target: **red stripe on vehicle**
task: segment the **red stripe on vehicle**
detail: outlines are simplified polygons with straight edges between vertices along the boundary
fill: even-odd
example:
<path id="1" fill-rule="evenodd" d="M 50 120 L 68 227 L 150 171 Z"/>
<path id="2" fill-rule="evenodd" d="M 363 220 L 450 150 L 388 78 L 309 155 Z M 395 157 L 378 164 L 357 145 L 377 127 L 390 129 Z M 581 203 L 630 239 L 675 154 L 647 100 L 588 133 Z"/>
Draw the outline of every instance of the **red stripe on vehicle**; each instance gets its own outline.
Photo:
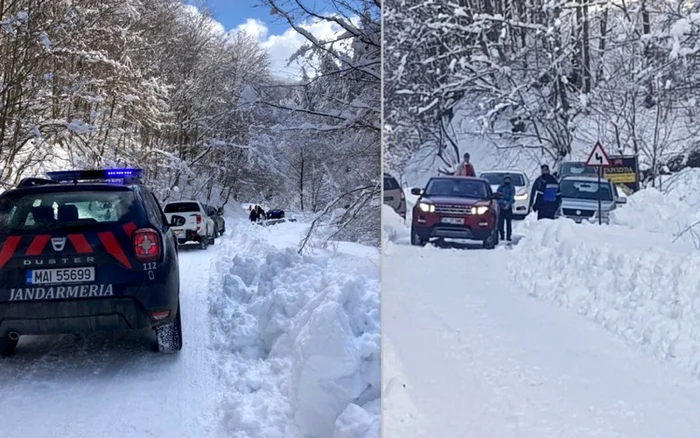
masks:
<path id="1" fill-rule="evenodd" d="M 68 234 L 67 237 L 75 249 L 79 254 L 92 253 L 93 249 L 83 234 Z"/>
<path id="2" fill-rule="evenodd" d="M 51 235 L 38 235 L 34 237 L 25 254 L 27 256 L 36 256 L 41 255 L 46 245 L 50 239 Z"/>
<path id="3" fill-rule="evenodd" d="M 3 267 L 12 257 L 21 239 L 21 236 L 9 236 L 4 243 L 0 252 L 0 267 Z"/>
<path id="4" fill-rule="evenodd" d="M 116 259 L 122 264 L 126 267 L 130 269 L 132 268 L 130 263 L 116 239 L 112 232 L 99 232 L 98 236 L 104 247 L 107 252 Z"/>
<path id="5" fill-rule="evenodd" d="M 137 228 L 136 224 L 134 222 L 130 222 L 122 226 L 127 235 L 127 237 L 131 238 L 133 233 Z"/>

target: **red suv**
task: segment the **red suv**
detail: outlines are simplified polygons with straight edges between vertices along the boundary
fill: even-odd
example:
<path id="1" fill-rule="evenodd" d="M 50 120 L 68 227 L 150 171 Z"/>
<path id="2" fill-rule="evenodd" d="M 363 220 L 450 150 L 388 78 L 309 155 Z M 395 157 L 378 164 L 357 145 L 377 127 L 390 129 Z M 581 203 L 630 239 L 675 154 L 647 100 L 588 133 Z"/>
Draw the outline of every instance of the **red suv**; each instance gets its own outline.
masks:
<path id="1" fill-rule="evenodd" d="M 498 243 L 498 232 L 497 227 L 499 210 L 497 201 L 498 195 L 493 193 L 488 181 L 484 179 L 469 177 L 441 176 L 431 178 L 424 189 L 412 188 L 411 193 L 420 197 L 413 209 L 411 232 L 411 244 L 422 246 L 429 242 L 431 238 L 452 238 L 482 241 L 484 248 L 493 249 Z"/>

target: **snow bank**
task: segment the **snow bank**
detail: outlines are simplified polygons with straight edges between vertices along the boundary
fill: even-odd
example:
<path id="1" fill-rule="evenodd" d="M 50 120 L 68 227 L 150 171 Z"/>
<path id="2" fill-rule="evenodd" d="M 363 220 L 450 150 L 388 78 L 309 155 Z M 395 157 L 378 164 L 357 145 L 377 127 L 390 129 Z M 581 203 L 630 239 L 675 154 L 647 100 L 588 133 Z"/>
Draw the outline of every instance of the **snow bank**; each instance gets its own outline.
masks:
<path id="1" fill-rule="evenodd" d="M 617 210 L 611 215 L 613 223 L 648 232 L 678 234 L 700 220 L 700 193 L 697 189 L 700 185 L 700 169 L 688 168 L 672 176 L 664 176 L 662 182 L 662 191 L 652 188 L 643 189 L 628 198 L 628 204 Z"/>
<path id="2" fill-rule="evenodd" d="M 700 376 L 700 271 L 700 253 L 684 246 L 665 244 L 666 240 L 654 241 L 655 236 L 617 226 L 601 227 L 591 224 L 578 224 L 565 220 L 552 221 L 535 221 L 524 224 L 525 236 L 511 253 L 508 266 L 517 283 L 530 295 L 550 300 L 587 317 L 619 335 L 631 344 L 638 345 L 659 357 L 669 359 L 686 367 L 694 374 Z"/>
<path id="3" fill-rule="evenodd" d="M 410 232 L 408 227 L 404 220 L 394 209 L 387 205 L 382 205 L 382 225 L 383 235 L 382 237 L 385 248 L 388 242 L 396 244 L 410 244 Z"/>
<path id="4" fill-rule="evenodd" d="M 305 437 L 342 438 L 379 437 L 380 411 L 380 350 L 379 273 L 373 278 L 355 269 L 342 268 L 335 263 L 329 263 L 330 256 L 299 256 L 293 248 L 280 249 L 265 241 L 271 232 L 240 222 L 233 224 L 229 239 L 222 240 L 221 259 L 216 262 L 218 276 L 212 276 L 210 307 L 213 324 L 213 348 L 221 355 L 217 367 L 225 388 L 232 388 L 223 397 L 222 426 L 227 436 L 273 438 Z"/>

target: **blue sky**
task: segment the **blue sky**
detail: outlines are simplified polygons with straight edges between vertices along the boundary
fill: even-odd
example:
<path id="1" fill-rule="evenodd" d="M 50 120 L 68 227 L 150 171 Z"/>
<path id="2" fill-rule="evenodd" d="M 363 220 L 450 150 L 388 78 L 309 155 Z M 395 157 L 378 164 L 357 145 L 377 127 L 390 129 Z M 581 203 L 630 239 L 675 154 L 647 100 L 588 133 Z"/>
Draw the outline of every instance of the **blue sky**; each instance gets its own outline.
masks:
<path id="1" fill-rule="evenodd" d="M 206 3 L 208 9 L 224 31 L 241 30 L 256 38 L 269 55 L 271 72 L 276 75 L 288 77 L 298 77 L 300 73 L 300 67 L 296 62 L 288 65 L 287 59 L 305 43 L 306 39 L 289 27 L 289 25 L 276 16 L 270 15 L 268 7 L 260 7 L 257 0 L 197 0 L 185 0 L 186 3 L 196 6 Z M 338 27 L 327 22 L 307 23 L 302 27 L 318 38 L 323 39 L 330 38 L 339 31 Z"/>
<path id="2" fill-rule="evenodd" d="M 269 14 L 269 9 L 264 7 L 259 6 L 258 2 L 254 0 L 208 0 L 207 4 L 214 17 L 228 30 L 234 29 L 238 26 L 243 24 L 249 19 L 256 19 L 266 24 L 271 32 L 275 34 L 281 34 L 289 27 Z"/>

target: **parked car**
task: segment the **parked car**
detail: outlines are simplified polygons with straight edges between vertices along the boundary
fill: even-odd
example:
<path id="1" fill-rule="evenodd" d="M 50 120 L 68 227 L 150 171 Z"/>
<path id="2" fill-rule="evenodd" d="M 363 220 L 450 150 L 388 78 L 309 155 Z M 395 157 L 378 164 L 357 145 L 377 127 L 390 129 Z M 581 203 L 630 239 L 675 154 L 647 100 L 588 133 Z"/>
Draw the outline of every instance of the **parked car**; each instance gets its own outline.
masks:
<path id="1" fill-rule="evenodd" d="M 155 333 L 158 349 L 161 353 L 176 354 L 182 347 L 179 266 L 177 246 L 172 234 L 172 228 L 185 222 L 179 215 L 166 219 L 153 192 L 141 182 L 142 169 L 105 169 L 47 172 L 48 179 L 28 178 L 21 181 L 17 188 L 5 191 L 0 197 L 0 242 L 3 256 L 0 262 L 0 354 L 7 356 L 13 353 L 21 336 L 153 329 Z"/>
<path id="2" fill-rule="evenodd" d="M 266 212 L 265 216 L 267 220 L 279 219 L 283 219 L 285 218 L 285 214 L 284 210 L 278 209 L 271 209 Z"/>
<path id="3" fill-rule="evenodd" d="M 513 219 L 524 219 L 530 212 L 530 182 L 527 176 L 524 172 L 516 170 L 491 170 L 480 174 L 479 177 L 487 180 L 489 183 L 493 192 L 497 190 L 498 186 L 502 183 L 505 175 L 510 175 L 512 183 L 516 191 L 515 198 L 515 202 L 513 210 Z"/>
<path id="4" fill-rule="evenodd" d="M 172 216 L 177 215 L 184 217 L 187 221 L 182 225 L 172 228 L 179 245 L 181 245 L 193 242 L 199 243 L 201 249 L 207 249 L 208 245 L 215 243 L 216 233 L 216 227 L 212 218 L 207 215 L 204 205 L 197 201 L 190 200 L 186 201 L 179 201 L 166 204 L 164 208 L 164 212 L 168 221 L 172 221 Z"/>
<path id="5" fill-rule="evenodd" d="M 384 204 L 388 205 L 396 211 L 401 217 L 405 219 L 407 210 L 405 195 L 403 190 L 397 180 L 392 176 L 385 173 L 383 179 L 383 196 Z"/>
<path id="6" fill-rule="evenodd" d="M 608 179 L 601 179 L 599 184 L 598 177 L 582 176 L 566 176 L 560 182 L 560 190 L 562 201 L 559 213 L 559 217 L 569 218 L 578 223 L 585 221 L 598 222 L 598 200 L 601 200 L 601 222 L 608 224 L 610 219 L 610 212 L 614 211 L 618 205 L 627 203 L 627 199 L 619 196 L 613 184 Z"/>
<path id="7" fill-rule="evenodd" d="M 223 208 L 219 208 L 217 209 L 209 205 L 205 205 L 205 210 L 208 216 L 214 221 L 216 229 L 216 233 L 217 237 L 223 235 L 225 232 L 225 221 L 223 217 Z"/>
<path id="8" fill-rule="evenodd" d="M 497 228 L 499 211 L 497 201 L 498 194 L 494 194 L 488 181 L 484 179 L 469 177 L 442 176 L 431 178 L 424 189 L 413 188 L 410 193 L 420 196 L 413 210 L 411 233 L 411 245 L 424 245 L 434 238 L 451 238 L 481 241 L 486 249 L 493 249 L 498 243 L 499 238 Z"/>

